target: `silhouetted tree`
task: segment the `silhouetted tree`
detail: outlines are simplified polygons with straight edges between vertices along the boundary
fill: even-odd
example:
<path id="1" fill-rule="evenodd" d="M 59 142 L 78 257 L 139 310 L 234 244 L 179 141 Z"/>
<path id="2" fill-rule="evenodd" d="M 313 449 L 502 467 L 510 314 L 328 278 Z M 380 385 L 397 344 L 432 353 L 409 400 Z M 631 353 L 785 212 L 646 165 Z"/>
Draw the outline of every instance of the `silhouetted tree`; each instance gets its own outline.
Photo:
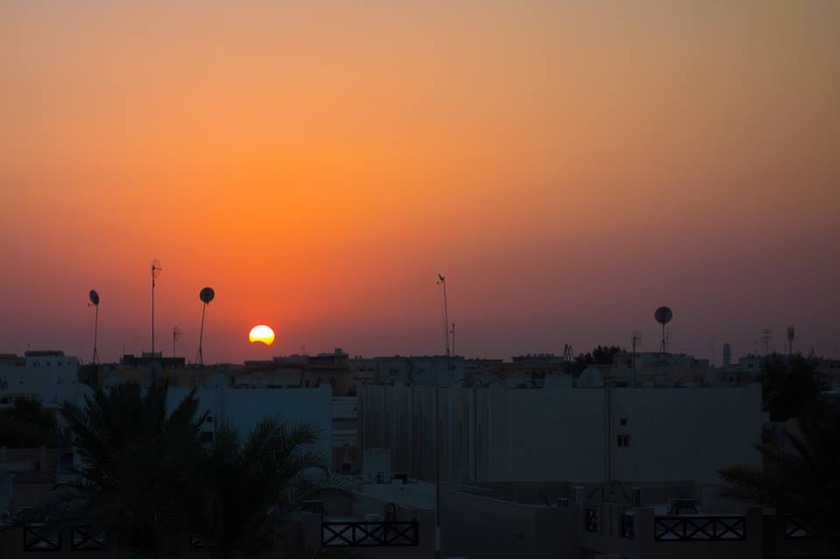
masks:
<path id="1" fill-rule="evenodd" d="M 43 508 L 36 516 L 23 519 L 46 521 L 44 532 L 69 524 L 90 525 L 115 539 L 118 549 L 136 556 L 177 556 L 189 536 L 198 535 L 215 544 L 208 552 L 218 557 L 251 556 L 255 551 L 271 549 L 276 529 L 301 502 L 343 488 L 342 482 L 330 475 L 328 457 L 314 448 L 319 431 L 306 424 L 289 427 L 275 417 L 263 420 L 243 439 L 236 430 L 224 426 L 217 430 L 213 442 L 201 442 L 200 427 L 206 417 L 197 415 L 198 405 L 195 388 L 178 405 L 172 413 L 167 413 L 166 383 L 156 383 L 143 390 L 137 383 L 125 382 L 105 390 L 98 388 L 82 407 L 67 403 L 60 407 L 82 462 L 75 468 L 76 481 L 61 486 L 57 503 Z"/>
<path id="2" fill-rule="evenodd" d="M 345 487 L 343 481 L 331 475 L 328 456 L 314 447 L 318 437 L 318 430 L 307 424 L 300 424 L 290 427 L 277 417 L 271 417 L 263 420 L 243 439 L 235 429 L 224 426 L 216 431 L 213 443 L 205 448 L 202 471 L 204 491 L 205 512 L 202 535 L 213 542 L 214 555 L 220 558 L 249 557 L 260 551 L 270 550 L 276 542 L 277 530 L 293 510 L 300 507 L 304 501 L 317 498 L 332 492 L 343 492 Z"/>
<path id="3" fill-rule="evenodd" d="M 575 369 L 577 374 L 581 373 L 588 366 L 594 364 L 613 364 L 616 354 L 626 352 L 626 350 L 618 346 L 607 346 L 597 345 L 592 351 L 585 354 L 582 353 L 575 357 Z"/>
<path id="4" fill-rule="evenodd" d="M 121 548 L 128 548 L 141 555 L 162 556 L 177 548 L 200 513 L 200 487 L 195 480 L 201 464 L 201 444 L 196 416 L 198 404 L 195 389 L 186 396 L 171 414 L 167 413 L 166 399 L 167 387 L 165 383 L 155 383 L 143 390 L 137 383 L 125 382 L 105 390 L 97 389 L 93 395 L 86 397 L 84 406 L 66 403 L 61 406 L 61 412 L 66 421 L 81 463 L 73 470 L 77 480 L 59 487 L 61 498 L 56 505 L 45 508 L 40 514 L 52 525 L 89 524 L 115 538 Z"/>
<path id="5" fill-rule="evenodd" d="M 816 406 L 819 398 L 820 387 L 816 374 L 816 362 L 812 359 L 808 359 L 800 355 L 794 355 L 789 357 L 776 354 L 766 357 L 762 365 L 761 379 L 764 405 L 765 410 L 769 412 L 771 421 L 784 421 L 793 417 L 800 417 Z"/>
<path id="6" fill-rule="evenodd" d="M 723 494 L 748 501 L 760 503 L 776 508 L 780 514 L 794 516 L 805 523 L 816 536 L 831 542 L 840 553 L 840 469 L 840 407 L 836 404 L 819 403 L 806 412 L 798 421 L 798 433 L 787 434 L 787 445 L 764 444 L 759 449 L 764 460 L 764 469 L 736 467 L 725 469 L 719 472 L 730 487 Z"/>
<path id="7" fill-rule="evenodd" d="M 11 408 L 0 411 L 0 446 L 6 446 L 12 448 L 28 448 L 44 446 L 55 446 L 57 438 L 55 417 L 44 410 L 39 402 L 30 398 L 20 397 L 15 399 Z"/>

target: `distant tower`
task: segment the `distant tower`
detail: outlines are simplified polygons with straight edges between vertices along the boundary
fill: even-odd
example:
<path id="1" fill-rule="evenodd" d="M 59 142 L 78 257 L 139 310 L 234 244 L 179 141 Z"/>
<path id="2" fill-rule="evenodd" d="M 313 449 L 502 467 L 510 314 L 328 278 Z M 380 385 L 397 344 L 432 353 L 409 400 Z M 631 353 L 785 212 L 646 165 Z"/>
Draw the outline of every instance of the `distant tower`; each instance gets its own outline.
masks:
<path id="1" fill-rule="evenodd" d="M 655 310 L 655 320 L 662 325 L 662 336 L 660 348 L 660 354 L 663 355 L 667 353 L 667 348 L 665 326 L 673 317 L 673 312 L 668 306 L 662 306 Z"/>
<path id="2" fill-rule="evenodd" d="M 787 336 L 789 347 L 788 355 L 793 355 L 792 345 L 795 337 L 795 329 L 794 325 L 788 325 L 787 330 Z"/>
<path id="3" fill-rule="evenodd" d="M 723 367 L 731 367 L 731 347 L 729 343 L 725 343 L 723 347 Z"/>

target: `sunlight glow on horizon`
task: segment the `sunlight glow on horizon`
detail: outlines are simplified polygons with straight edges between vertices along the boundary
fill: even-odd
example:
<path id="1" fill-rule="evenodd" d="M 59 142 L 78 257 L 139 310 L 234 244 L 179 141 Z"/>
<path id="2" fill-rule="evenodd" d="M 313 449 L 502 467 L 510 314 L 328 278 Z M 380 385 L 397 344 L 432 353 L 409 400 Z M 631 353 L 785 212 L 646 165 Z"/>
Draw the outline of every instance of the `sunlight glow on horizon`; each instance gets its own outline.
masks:
<path id="1" fill-rule="evenodd" d="M 257 315 L 283 322 L 283 347 L 348 348 L 351 354 L 441 353 L 436 273 L 446 270 L 451 318 L 458 324 L 460 353 L 501 358 L 520 353 L 589 349 L 597 343 L 627 345 L 634 330 L 657 331 L 650 313 L 666 302 L 674 308 L 673 348 L 716 358 L 727 340 L 735 357 L 751 351 L 763 328 L 773 327 L 780 348 L 786 324 L 795 323 L 802 348 L 840 357 L 840 259 L 834 258 L 840 238 L 840 73 L 840 4 L 831 2 L 685 3 L 652 0 L 644 5 L 494 1 L 359 3 L 317 0 L 304 6 L 259 2 L 131 5 L 85 0 L 68 4 L 11 0 L 0 5 L 0 63 L 5 71 L 0 96 L 0 234 L 6 268 L 0 293 L 0 353 L 48 346 L 87 356 L 93 332 L 85 294 L 95 286 L 105 297 L 100 314 L 99 347 L 103 361 L 146 350 L 150 318 L 147 261 L 158 256 L 168 267 L 156 287 L 155 320 L 160 330 L 183 327 L 182 347 L 197 346 L 200 312 L 193 293 L 205 284 L 227 294 L 213 303 L 213 328 L 205 336 L 219 360 L 243 360 L 253 350 L 242 338 Z"/>

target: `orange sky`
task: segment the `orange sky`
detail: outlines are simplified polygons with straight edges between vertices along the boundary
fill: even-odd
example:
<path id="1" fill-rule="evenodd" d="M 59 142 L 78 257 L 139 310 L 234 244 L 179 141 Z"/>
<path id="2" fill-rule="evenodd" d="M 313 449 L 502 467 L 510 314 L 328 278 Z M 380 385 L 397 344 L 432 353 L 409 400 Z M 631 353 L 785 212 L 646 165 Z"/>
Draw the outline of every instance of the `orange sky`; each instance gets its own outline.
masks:
<path id="1" fill-rule="evenodd" d="M 105 361 L 150 349 L 149 262 L 159 257 L 164 267 L 156 293 L 156 347 L 170 355 L 172 327 L 184 330 L 177 353 L 195 358 L 201 309 L 197 291 L 210 284 L 218 295 L 208 310 L 204 347 L 205 361 L 235 361 L 340 346 L 355 355 L 440 353 L 444 343 L 436 274 L 446 274 L 458 354 L 498 357 L 527 352 L 561 352 L 565 342 L 582 352 L 597 343 L 629 345 L 632 330 L 644 331 L 643 349 L 659 349 L 653 310 L 663 303 L 673 307 L 672 348 L 719 360 L 721 344 L 729 340 L 736 356 L 753 350 L 763 327 L 776 331 L 771 347 L 782 350 L 785 325 L 796 323 L 799 349 L 840 357 L 840 2 L 579 2 L 314 0 L 296 8 L 280 2 L 146 2 L 133 6 L 103 1 L 10 0 L 0 4 L 0 245 L 4 270 L 0 285 L 0 353 L 57 347 L 88 360 L 92 350 L 93 310 L 84 307 L 91 287 L 101 294 L 99 354 Z M 271 350 L 247 345 L 247 331 L 259 321 L 274 325 L 279 339 Z"/>

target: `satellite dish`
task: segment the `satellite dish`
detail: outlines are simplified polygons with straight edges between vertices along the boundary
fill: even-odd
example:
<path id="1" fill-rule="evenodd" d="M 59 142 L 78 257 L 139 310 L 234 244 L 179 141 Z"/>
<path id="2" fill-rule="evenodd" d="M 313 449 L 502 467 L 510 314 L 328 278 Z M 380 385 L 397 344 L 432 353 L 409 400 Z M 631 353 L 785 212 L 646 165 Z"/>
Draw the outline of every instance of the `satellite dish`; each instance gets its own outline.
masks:
<path id="1" fill-rule="evenodd" d="M 199 296 L 201 301 L 206 304 L 210 303 L 214 299 L 215 295 L 214 290 L 210 287 L 206 287 L 201 290 Z"/>
<path id="2" fill-rule="evenodd" d="M 99 295 L 96 290 L 90 290 L 89 294 L 89 298 L 92 305 L 98 306 L 100 299 Z"/>
<path id="3" fill-rule="evenodd" d="M 655 312 L 655 317 L 656 321 L 664 326 L 666 324 L 671 321 L 673 317 L 673 313 L 671 309 L 667 306 L 663 306 L 658 308 Z"/>

